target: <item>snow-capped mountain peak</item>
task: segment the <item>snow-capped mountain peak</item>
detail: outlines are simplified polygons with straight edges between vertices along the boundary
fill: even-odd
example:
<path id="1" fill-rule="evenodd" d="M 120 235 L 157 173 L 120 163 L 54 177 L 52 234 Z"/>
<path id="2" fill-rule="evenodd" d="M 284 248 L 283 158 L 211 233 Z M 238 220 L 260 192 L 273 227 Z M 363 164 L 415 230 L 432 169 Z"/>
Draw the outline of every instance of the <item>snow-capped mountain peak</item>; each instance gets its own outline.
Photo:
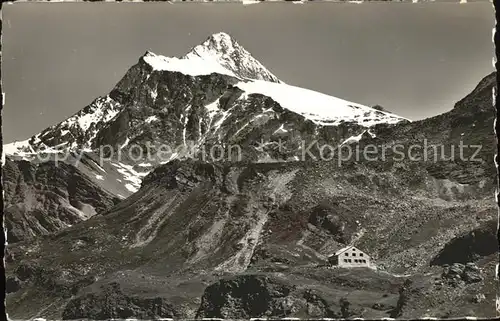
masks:
<path id="1" fill-rule="evenodd" d="M 195 153 L 201 152 L 201 147 L 238 142 L 252 141 L 255 132 L 264 133 L 269 137 L 279 136 L 289 141 L 289 150 L 284 154 L 274 152 L 272 141 L 266 142 L 265 149 L 255 151 L 253 145 L 242 144 L 245 155 L 251 161 L 287 160 L 296 159 L 299 148 L 296 137 L 323 137 L 322 132 L 328 132 L 328 137 L 335 137 L 340 142 L 347 138 L 343 131 L 348 128 L 348 136 L 357 137 L 369 127 L 382 123 L 394 124 L 404 120 L 398 116 L 310 90 L 284 84 L 272 74 L 246 50 L 226 33 L 216 33 L 182 57 L 167 57 L 146 51 L 137 64 L 131 67 L 117 85 L 106 96 L 100 97 L 67 119 L 25 140 L 4 145 L 4 154 L 28 160 L 38 159 L 40 155 L 63 159 L 68 153 L 96 155 L 102 146 L 110 146 L 118 150 L 131 150 L 131 145 L 139 146 L 151 142 L 175 147 L 176 151 L 166 158 L 142 160 L 151 167 L 190 154 L 184 150 L 192 145 Z M 105 168 L 107 177 L 119 177 L 112 180 L 111 188 L 123 196 L 139 188 L 143 172 L 137 162 L 131 158 L 121 161 L 116 153 L 118 159 Z M 99 185 L 103 171 L 99 167 L 88 170 Z"/>
<path id="2" fill-rule="evenodd" d="M 234 73 L 237 77 L 270 81 L 270 82 L 283 83 L 273 74 L 257 60 L 244 48 L 228 34 L 223 32 L 213 34 L 209 37 L 201 44 L 194 47 L 184 56 L 180 59 L 192 59 L 201 58 L 204 62 L 216 63 L 222 66 L 226 69 Z"/>
<path id="3" fill-rule="evenodd" d="M 196 46 L 195 48 L 203 47 L 208 48 L 212 48 L 218 51 L 225 52 L 234 46 L 235 48 L 245 50 L 228 34 L 223 32 L 219 32 L 211 35 L 200 45 Z"/>
<path id="4" fill-rule="evenodd" d="M 196 56 L 180 58 L 172 57 L 167 57 L 160 55 L 158 55 L 148 50 L 141 58 L 143 60 L 155 70 L 160 71 L 167 71 L 180 72 L 184 74 L 194 76 L 207 75 L 213 73 L 228 75 L 234 77 L 239 77 L 217 61 Z"/>

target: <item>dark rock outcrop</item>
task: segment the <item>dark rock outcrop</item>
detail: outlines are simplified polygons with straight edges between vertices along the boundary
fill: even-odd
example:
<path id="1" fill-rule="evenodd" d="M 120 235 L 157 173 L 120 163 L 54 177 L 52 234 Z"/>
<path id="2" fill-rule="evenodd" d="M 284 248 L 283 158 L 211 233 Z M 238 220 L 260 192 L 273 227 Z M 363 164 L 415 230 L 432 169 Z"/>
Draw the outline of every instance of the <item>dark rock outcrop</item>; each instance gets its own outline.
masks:
<path id="1" fill-rule="evenodd" d="M 67 303 L 62 314 L 62 319 L 66 320 L 83 319 L 101 320 L 112 319 L 124 319 L 128 318 L 147 319 L 170 318 L 178 317 L 174 306 L 163 298 L 159 297 L 146 298 L 124 294 L 117 283 L 111 283 L 101 287 L 97 293 L 89 293 L 83 294 L 72 299 Z"/>
<path id="2" fill-rule="evenodd" d="M 445 266 L 442 274 L 442 278 L 446 279 L 449 283 L 455 286 L 459 285 L 461 281 L 467 284 L 481 282 L 483 279 L 480 268 L 473 263 L 462 264 L 460 263 L 455 263 L 450 266 Z"/>
<path id="3" fill-rule="evenodd" d="M 443 248 L 431 261 L 430 265 L 440 265 L 458 263 L 464 264 L 498 252 L 497 225 L 497 220 L 490 220 L 472 231 L 456 237 L 446 244 Z"/>
<path id="4" fill-rule="evenodd" d="M 401 287 L 399 291 L 399 296 L 396 307 L 392 310 L 390 314 L 391 318 L 396 318 L 400 317 L 403 313 L 404 308 L 406 307 L 411 299 L 412 294 L 416 291 L 415 290 L 413 286 L 413 282 L 411 279 L 407 279 Z"/>
<path id="5" fill-rule="evenodd" d="M 6 278 L 5 289 L 6 293 L 12 293 L 18 291 L 21 287 L 21 280 L 19 280 L 19 278 L 15 276 L 10 276 Z"/>
<path id="6" fill-rule="evenodd" d="M 348 209 L 338 204 L 333 204 L 331 205 L 324 203 L 313 208 L 309 217 L 309 223 L 317 227 L 325 230 L 330 234 L 331 234 L 336 241 L 343 244 L 348 244 L 351 240 L 353 235 L 357 230 L 356 220 L 352 212 Z"/>
<path id="7" fill-rule="evenodd" d="M 3 172 L 5 226 L 7 230 L 7 241 L 12 243 L 31 238 L 36 236 L 49 234 L 63 228 L 77 223 L 94 215 L 105 211 L 117 203 L 119 199 L 101 188 L 94 183 L 74 166 L 61 162 L 56 163 L 51 161 L 38 164 L 26 161 L 15 161 L 7 157 Z"/>
<path id="8" fill-rule="evenodd" d="M 288 308 L 286 302 L 286 298 L 293 288 L 268 277 L 252 275 L 246 275 L 228 279 L 222 280 L 210 286 L 205 290 L 200 307 L 197 313 L 197 318 L 242 318 L 272 316 L 276 317 L 285 316 L 289 313 Z"/>

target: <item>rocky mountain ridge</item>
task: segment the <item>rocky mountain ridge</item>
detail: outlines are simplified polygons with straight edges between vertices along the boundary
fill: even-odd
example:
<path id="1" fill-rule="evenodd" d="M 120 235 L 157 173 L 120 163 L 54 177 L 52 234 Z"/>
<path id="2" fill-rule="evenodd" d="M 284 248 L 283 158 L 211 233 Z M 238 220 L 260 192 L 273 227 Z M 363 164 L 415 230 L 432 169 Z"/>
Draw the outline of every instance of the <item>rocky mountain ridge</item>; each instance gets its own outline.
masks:
<path id="1" fill-rule="evenodd" d="M 309 127 L 337 126 L 344 123 L 369 127 L 378 123 L 396 123 L 405 119 L 391 114 L 308 90 L 286 85 L 268 71 L 234 40 L 224 33 L 218 33 L 210 37 L 202 44 L 193 48 L 188 54 L 181 58 L 166 58 L 147 51 L 108 95 L 97 99 L 69 119 L 47 129 L 25 141 L 4 145 L 6 154 L 26 156 L 38 151 L 55 152 L 59 150 L 95 150 L 104 144 L 118 144 L 131 143 L 140 136 L 154 135 L 155 143 L 161 135 L 168 134 L 175 137 L 175 144 L 181 144 L 188 140 L 197 142 L 201 137 L 216 134 L 221 127 L 229 127 L 236 118 L 241 126 L 233 128 L 233 134 L 244 129 L 250 120 L 262 118 L 258 125 L 263 128 L 269 119 L 281 119 L 283 113 L 290 114 L 289 118 L 293 118 L 293 125 L 303 125 L 313 122 Z M 165 133 L 153 127 L 156 122 L 171 126 L 171 130 Z M 125 137 L 125 132 L 131 128 L 136 129 L 135 137 Z M 268 107 L 255 110 L 255 105 Z M 318 110 L 311 115 L 311 108 Z M 228 136 L 219 138 L 226 141 Z"/>
<path id="2" fill-rule="evenodd" d="M 8 311 L 15 318 L 91 319 L 128 318 L 246 318 L 257 317 L 352 318 L 490 317 L 495 315 L 497 248 L 481 246 L 494 238 L 497 207 L 491 195 L 497 183 L 492 153 L 495 142 L 493 131 L 494 116 L 491 92 L 495 86 L 496 73 L 486 76 L 472 92 L 448 112 L 426 120 L 410 122 L 380 110 L 301 91 L 302 105 L 310 101 L 337 106 L 336 113 L 325 113 L 307 105 L 308 113 L 285 101 L 291 87 L 279 81 L 264 81 L 235 76 L 233 65 L 209 64 L 201 76 L 161 68 L 183 68 L 183 58 L 162 58 L 147 52 L 102 101 L 101 119 L 108 119 L 117 107 L 118 112 L 100 125 L 91 123 L 86 131 L 73 130 L 68 145 L 85 143 L 81 164 L 77 165 L 78 151 L 65 162 L 68 172 L 81 171 L 87 178 L 81 185 L 96 190 L 93 216 L 56 232 L 8 245 L 7 251 Z M 467 150 L 463 156 L 478 156 L 478 160 L 432 159 L 441 150 L 429 147 L 429 159 L 393 158 L 397 154 L 388 148 L 387 159 L 372 160 L 366 156 L 342 160 L 343 154 L 328 155 L 329 159 L 302 159 L 301 141 L 354 147 L 403 145 L 405 153 L 424 141 L 447 149 L 460 143 L 483 146 L 479 151 Z M 99 165 L 98 148 L 108 145 L 128 153 L 132 146 L 145 146 L 148 141 L 175 146 L 195 145 L 195 156 L 203 147 L 241 145 L 243 159 L 203 159 L 172 153 L 164 159 L 134 161 L 132 153 L 123 159 L 111 158 Z M 374 265 L 357 270 L 328 267 L 327 257 L 349 243 L 369 254 Z M 107 195 L 121 193 L 120 184 L 136 191 L 109 207 Z M 22 180 L 6 170 L 10 190 L 14 191 Z M 31 163 L 9 156 L 5 161 L 14 169 Z M 38 137 L 44 144 L 62 128 L 57 126 Z M 85 193 L 69 193 L 69 198 L 88 204 Z M 46 183 L 29 188 L 42 195 Z M 11 192 L 8 197 L 13 204 L 23 203 Z M 311 149 L 312 156 L 319 156 L 320 146 Z M 224 68 L 219 72 L 209 72 L 213 65 Z M 423 156 L 426 148 L 421 148 L 412 156 Z M 273 144 L 281 138 L 285 148 Z M 98 174 L 112 179 L 99 180 Z"/>

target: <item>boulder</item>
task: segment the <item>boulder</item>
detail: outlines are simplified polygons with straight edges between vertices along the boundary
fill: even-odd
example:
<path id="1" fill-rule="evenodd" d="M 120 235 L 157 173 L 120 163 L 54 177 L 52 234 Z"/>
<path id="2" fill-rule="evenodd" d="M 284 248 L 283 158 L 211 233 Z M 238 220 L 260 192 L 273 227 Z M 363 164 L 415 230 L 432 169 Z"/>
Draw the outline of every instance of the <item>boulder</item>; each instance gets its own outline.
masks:
<path id="1" fill-rule="evenodd" d="M 486 299 L 485 295 L 481 293 L 479 294 L 477 294 L 473 296 L 472 301 L 474 303 L 480 303 Z"/>
<path id="2" fill-rule="evenodd" d="M 481 275 L 481 270 L 474 263 L 470 262 L 466 264 L 455 263 L 450 266 L 444 267 L 442 275 L 443 279 L 448 279 L 450 284 L 454 286 L 459 285 L 462 281 L 468 284 L 473 283 L 479 282 L 483 280 L 483 278 Z"/>
<path id="3" fill-rule="evenodd" d="M 6 293 L 12 293 L 17 291 L 20 289 L 22 281 L 16 276 L 9 276 L 6 278 L 5 289 Z"/>

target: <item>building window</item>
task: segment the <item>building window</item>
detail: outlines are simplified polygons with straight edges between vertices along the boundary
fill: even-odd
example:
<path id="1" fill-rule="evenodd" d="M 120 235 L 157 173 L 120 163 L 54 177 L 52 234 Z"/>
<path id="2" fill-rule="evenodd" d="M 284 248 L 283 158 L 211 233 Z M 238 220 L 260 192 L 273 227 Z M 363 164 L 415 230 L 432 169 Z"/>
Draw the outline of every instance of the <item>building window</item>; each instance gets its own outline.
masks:
<path id="1" fill-rule="evenodd" d="M 352 256 L 356 256 L 356 253 L 353 253 Z"/>
<path id="2" fill-rule="evenodd" d="M 348 260 L 346 259 L 344 259 L 344 262 L 348 262 Z"/>
<path id="3" fill-rule="evenodd" d="M 358 260 L 356 259 L 353 261 L 356 263 L 358 263 Z"/>
<path id="4" fill-rule="evenodd" d="M 363 253 L 360 253 L 361 258 L 363 255 Z"/>
<path id="5" fill-rule="evenodd" d="M 347 253 L 345 253 L 345 256 L 349 256 L 349 254 Z"/>

